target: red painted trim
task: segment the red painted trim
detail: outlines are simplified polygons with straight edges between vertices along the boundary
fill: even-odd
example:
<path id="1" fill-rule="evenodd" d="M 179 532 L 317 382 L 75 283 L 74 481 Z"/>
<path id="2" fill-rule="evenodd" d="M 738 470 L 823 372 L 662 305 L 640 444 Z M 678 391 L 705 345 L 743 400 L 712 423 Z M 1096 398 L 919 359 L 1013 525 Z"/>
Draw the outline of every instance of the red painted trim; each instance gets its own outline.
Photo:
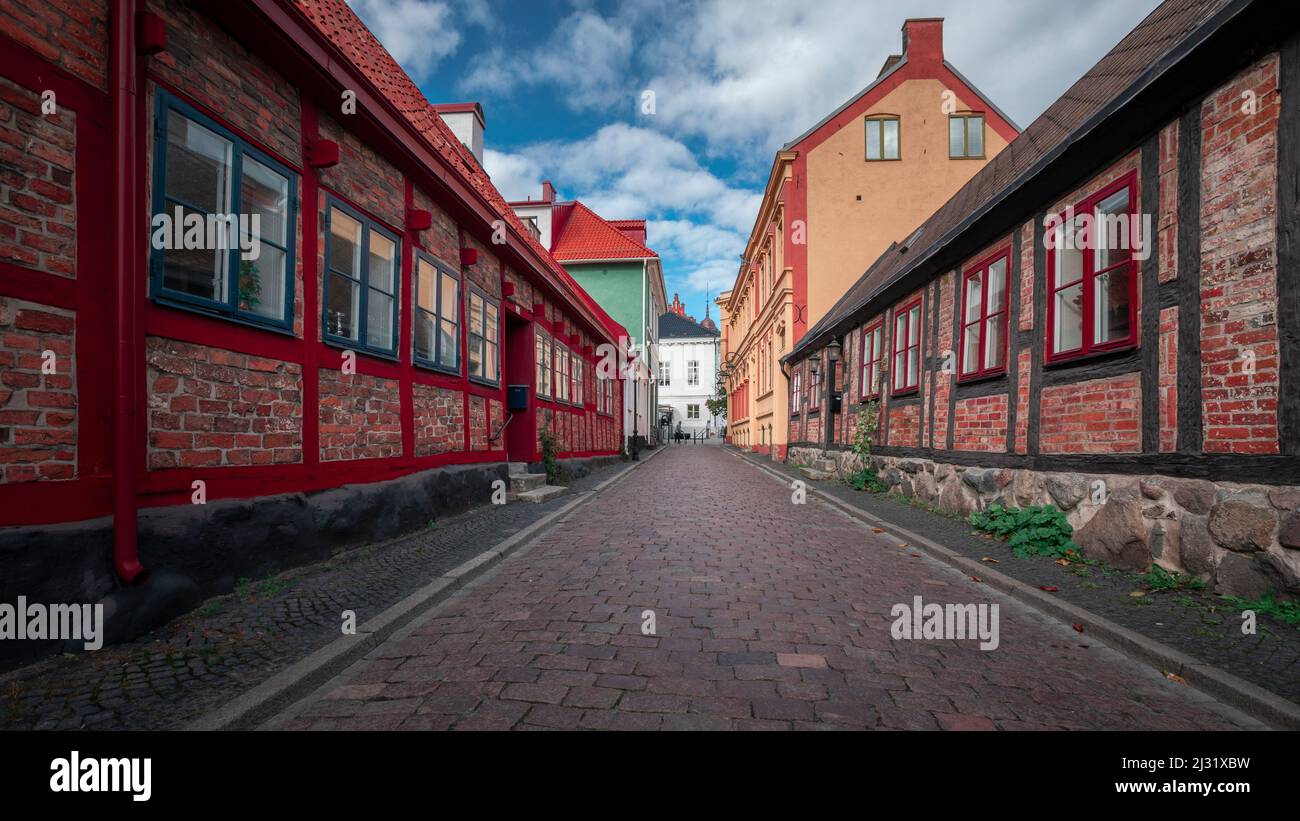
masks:
<path id="1" fill-rule="evenodd" d="M 106 92 L 95 87 L 30 50 L 6 34 L 0 32 L 0 54 L 4 54 L 3 76 L 16 84 L 37 92 L 48 90 L 55 91 L 58 106 L 77 111 L 78 119 L 89 118 L 96 124 L 106 129 L 111 126 L 112 99 Z"/>
<path id="2" fill-rule="evenodd" d="M 76 280 L 13 264 L 8 262 L 0 261 L 0 295 L 66 309 L 74 309 L 77 303 Z M 79 245 L 83 221 L 79 213 L 77 222 Z M 78 128 L 78 146 L 82 145 L 80 128 Z M 78 195 L 82 186 L 78 184 Z M 78 259 L 85 259 L 79 255 Z"/>
<path id="3" fill-rule="evenodd" d="M 1011 290 L 1011 248 L 1007 246 L 986 257 L 963 271 L 961 279 L 960 322 L 957 369 L 959 382 L 974 381 L 1006 373 L 1011 330 L 1009 326 L 1009 297 Z M 987 344 L 988 319 L 1001 315 L 1004 319 L 1002 365 L 985 368 Z M 988 271 L 998 260 L 1005 260 L 1003 298 L 998 310 L 990 312 Z M 980 342 L 977 357 L 978 366 L 974 371 L 965 372 L 965 352 L 966 330 L 970 325 L 980 325 Z M 968 279 L 984 273 L 981 283 L 981 315 L 975 320 L 967 321 Z"/>
<path id="4" fill-rule="evenodd" d="M 864 328 L 861 338 L 860 389 L 859 397 L 863 400 L 879 397 L 881 389 L 878 379 L 873 380 L 870 376 L 871 365 L 876 364 L 878 372 L 883 359 L 883 344 L 885 338 L 883 328 L 883 317 L 878 317 Z M 880 330 L 880 344 L 871 346 L 872 360 L 867 359 L 868 342 L 872 334 Z"/>
<path id="5" fill-rule="evenodd" d="M 322 312 L 319 302 L 320 272 L 319 268 L 320 220 L 320 201 L 319 172 L 313 168 L 302 168 L 302 206 L 298 210 L 302 235 L 300 262 L 303 273 L 302 303 L 303 307 L 302 366 L 302 451 L 304 464 L 310 471 L 319 464 L 319 345 Z M 313 101 L 300 92 L 300 136 L 303 154 L 318 137 L 318 112 Z"/>
<path id="6" fill-rule="evenodd" d="M 922 296 L 917 296 L 900 306 L 893 314 L 891 330 L 891 360 L 890 379 L 892 396 L 904 396 L 919 392 L 920 372 L 923 368 L 920 358 L 920 347 L 923 336 L 923 327 L 918 333 L 918 342 L 914 345 L 908 343 L 911 327 L 911 310 L 921 306 Z M 900 388 L 896 387 L 898 374 L 897 357 L 900 352 L 910 351 L 913 347 L 917 349 L 917 382 Z M 904 330 L 902 334 L 898 333 L 898 317 L 904 319 Z M 924 311 L 917 320 L 924 324 Z M 908 357 L 904 356 L 904 369 Z M 900 351 L 899 344 L 901 339 L 903 347 Z M 907 379 L 905 370 L 902 378 Z"/>
<path id="7" fill-rule="evenodd" d="M 148 300 L 143 306 L 145 335 L 234 351 L 244 354 L 302 364 L 304 357 L 302 339 L 244 325 L 216 316 L 209 317 L 195 312 L 164 305 Z"/>
<path id="8" fill-rule="evenodd" d="M 401 234 L 401 244 L 399 308 L 399 337 L 398 350 L 400 366 L 399 397 L 403 460 L 409 464 L 415 459 L 415 417 L 413 393 L 414 377 L 413 355 L 414 279 L 414 241 L 419 229 L 409 228 Z M 404 213 L 410 215 L 413 209 L 414 189 L 411 177 L 404 175 Z"/>

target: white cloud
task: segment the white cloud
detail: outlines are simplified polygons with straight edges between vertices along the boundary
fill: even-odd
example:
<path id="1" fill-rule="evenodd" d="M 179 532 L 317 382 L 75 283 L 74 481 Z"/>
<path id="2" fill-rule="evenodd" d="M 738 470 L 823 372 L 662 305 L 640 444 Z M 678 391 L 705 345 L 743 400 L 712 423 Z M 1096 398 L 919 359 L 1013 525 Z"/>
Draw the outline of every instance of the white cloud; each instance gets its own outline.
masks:
<path id="1" fill-rule="evenodd" d="M 418 82 L 429 76 L 441 60 L 455 53 L 461 41 L 460 33 L 452 27 L 453 15 L 450 5 L 442 0 L 348 0 L 349 4 L 366 25 L 409 75 Z"/>
<path id="2" fill-rule="evenodd" d="M 532 159 L 521 154 L 513 154 L 494 150 L 489 148 L 484 151 L 484 167 L 496 188 L 510 201 L 524 200 L 531 196 L 539 196 L 542 177 L 541 167 Z"/>

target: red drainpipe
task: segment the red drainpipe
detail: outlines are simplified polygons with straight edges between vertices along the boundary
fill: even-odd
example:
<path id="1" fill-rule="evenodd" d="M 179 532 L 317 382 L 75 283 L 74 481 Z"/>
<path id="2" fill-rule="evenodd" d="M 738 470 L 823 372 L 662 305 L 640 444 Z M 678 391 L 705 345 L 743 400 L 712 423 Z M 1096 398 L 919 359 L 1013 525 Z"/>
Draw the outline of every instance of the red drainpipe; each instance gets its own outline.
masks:
<path id="1" fill-rule="evenodd" d="M 134 390 L 135 355 L 135 280 L 145 272 L 136 266 L 135 244 L 138 176 L 135 165 L 135 151 L 138 144 L 136 112 L 136 59 L 134 51 L 134 28 L 138 0 L 119 0 L 113 5 L 111 70 L 113 165 L 113 227 L 115 290 L 115 402 L 113 418 L 113 486 L 114 566 L 120 578 L 130 586 L 147 580 L 148 572 L 138 560 L 134 444 L 136 405 Z"/>

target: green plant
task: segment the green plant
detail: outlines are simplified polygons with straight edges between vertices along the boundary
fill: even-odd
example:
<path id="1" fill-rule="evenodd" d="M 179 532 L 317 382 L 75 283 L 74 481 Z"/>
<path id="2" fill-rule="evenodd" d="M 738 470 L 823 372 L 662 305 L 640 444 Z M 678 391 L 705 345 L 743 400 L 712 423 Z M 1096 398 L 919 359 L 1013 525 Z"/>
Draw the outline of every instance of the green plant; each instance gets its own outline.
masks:
<path id="1" fill-rule="evenodd" d="M 1060 558 L 1068 558 L 1071 551 L 1076 555 L 1079 548 L 1072 540 L 1073 529 L 1063 513 L 1053 505 L 1018 508 L 1010 508 L 999 505 L 992 505 L 985 510 L 972 513 L 968 519 L 975 528 L 1007 541 L 1016 556 L 1043 555 Z"/>
<path id="2" fill-rule="evenodd" d="M 876 472 L 869 468 L 863 468 L 855 473 L 851 474 L 847 480 L 850 485 L 858 490 L 873 493 L 882 493 L 888 491 L 888 486 L 884 485 L 879 479 Z"/>
<path id="3" fill-rule="evenodd" d="M 556 484 L 560 478 L 561 469 L 556 454 L 556 447 L 554 438 L 549 431 L 543 431 L 540 438 L 541 444 L 542 460 L 546 475 L 548 484 Z"/>
<path id="4" fill-rule="evenodd" d="M 872 445 L 878 425 L 879 415 L 879 407 L 877 402 L 873 401 L 865 405 L 858 411 L 852 447 L 852 452 L 865 459 L 870 456 Z"/>
<path id="5" fill-rule="evenodd" d="M 239 266 L 238 286 L 240 309 L 249 310 L 255 309 L 260 302 L 262 286 L 257 265 L 249 260 L 241 260 Z"/>
<path id="6" fill-rule="evenodd" d="M 1198 577 L 1168 570 L 1158 565 L 1153 565 L 1149 571 L 1139 577 L 1148 589 L 1154 591 L 1175 591 L 1204 589 L 1206 583 Z"/>
<path id="7" fill-rule="evenodd" d="M 1249 600 L 1242 597 L 1228 596 L 1221 597 L 1228 603 L 1238 610 L 1252 610 L 1272 617 L 1289 625 L 1300 625 L 1300 601 L 1278 601 L 1275 596 L 1275 591 L 1270 590 L 1259 599 Z"/>

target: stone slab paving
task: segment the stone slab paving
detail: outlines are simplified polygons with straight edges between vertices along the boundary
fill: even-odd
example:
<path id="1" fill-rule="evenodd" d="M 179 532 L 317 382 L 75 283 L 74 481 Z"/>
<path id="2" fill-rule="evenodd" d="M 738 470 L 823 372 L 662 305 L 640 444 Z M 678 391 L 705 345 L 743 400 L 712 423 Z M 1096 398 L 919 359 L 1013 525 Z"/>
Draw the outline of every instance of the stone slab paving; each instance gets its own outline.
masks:
<path id="1" fill-rule="evenodd" d="M 916 506 L 904 499 L 859 491 L 841 482 L 805 480 L 808 484 L 877 517 L 896 524 L 973 559 L 994 558 L 998 571 L 1035 587 L 1055 587 L 1060 598 L 1300 704 L 1300 627 L 1259 613 L 1254 634 L 1243 634 L 1239 609 L 1210 592 L 1192 589 L 1152 591 L 1138 598 L 1130 594 L 1147 589 L 1141 573 L 1102 566 L 1059 566 L 1050 557 L 1034 556 L 1019 558 L 1002 542 L 975 531 L 966 520 Z M 762 464 L 793 479 L 804 479 L 795 467 L 762 459 Z"/>
<path id="2" fill-rule="evenodd" d="M 404 538 L 339 554 L 330 561 L 289 571 L 274 578 L 243 582 L 234 594 L 215 598 L 188 614 L 132 642 L 55 658 L 0 676 L 0 729 L 176 729 L 239 695 L 340 636 L 342 611 L 353 610 L 360 625 L 412 592 L 573 500 L 568 494 L 542 504 L 514 503 L 503 506 L 486 506 L 436 522 L 436 526 Z M 589 490 L 618 470 L 614 466 L 565 483 L 575 493 Z"/>
<path id="3" fill-rule="evenodd" d="M 792 505 L 790 491 L 752 466 L 717 448 L 672 448 L 631 474 L 431 613 L 270 725 L 294 729 L 1203 729 L 1258 727 L 1258 723 L 1103 646 L 814 500 Z M 890 637 L 891 608 L 920 594 L 925 602 L 1000 604 L 1000 647 L 985 653 L 972 641 L 895 641 Z M 646 610 L 655 614 L 655 635 L 642 634 Z"/>

